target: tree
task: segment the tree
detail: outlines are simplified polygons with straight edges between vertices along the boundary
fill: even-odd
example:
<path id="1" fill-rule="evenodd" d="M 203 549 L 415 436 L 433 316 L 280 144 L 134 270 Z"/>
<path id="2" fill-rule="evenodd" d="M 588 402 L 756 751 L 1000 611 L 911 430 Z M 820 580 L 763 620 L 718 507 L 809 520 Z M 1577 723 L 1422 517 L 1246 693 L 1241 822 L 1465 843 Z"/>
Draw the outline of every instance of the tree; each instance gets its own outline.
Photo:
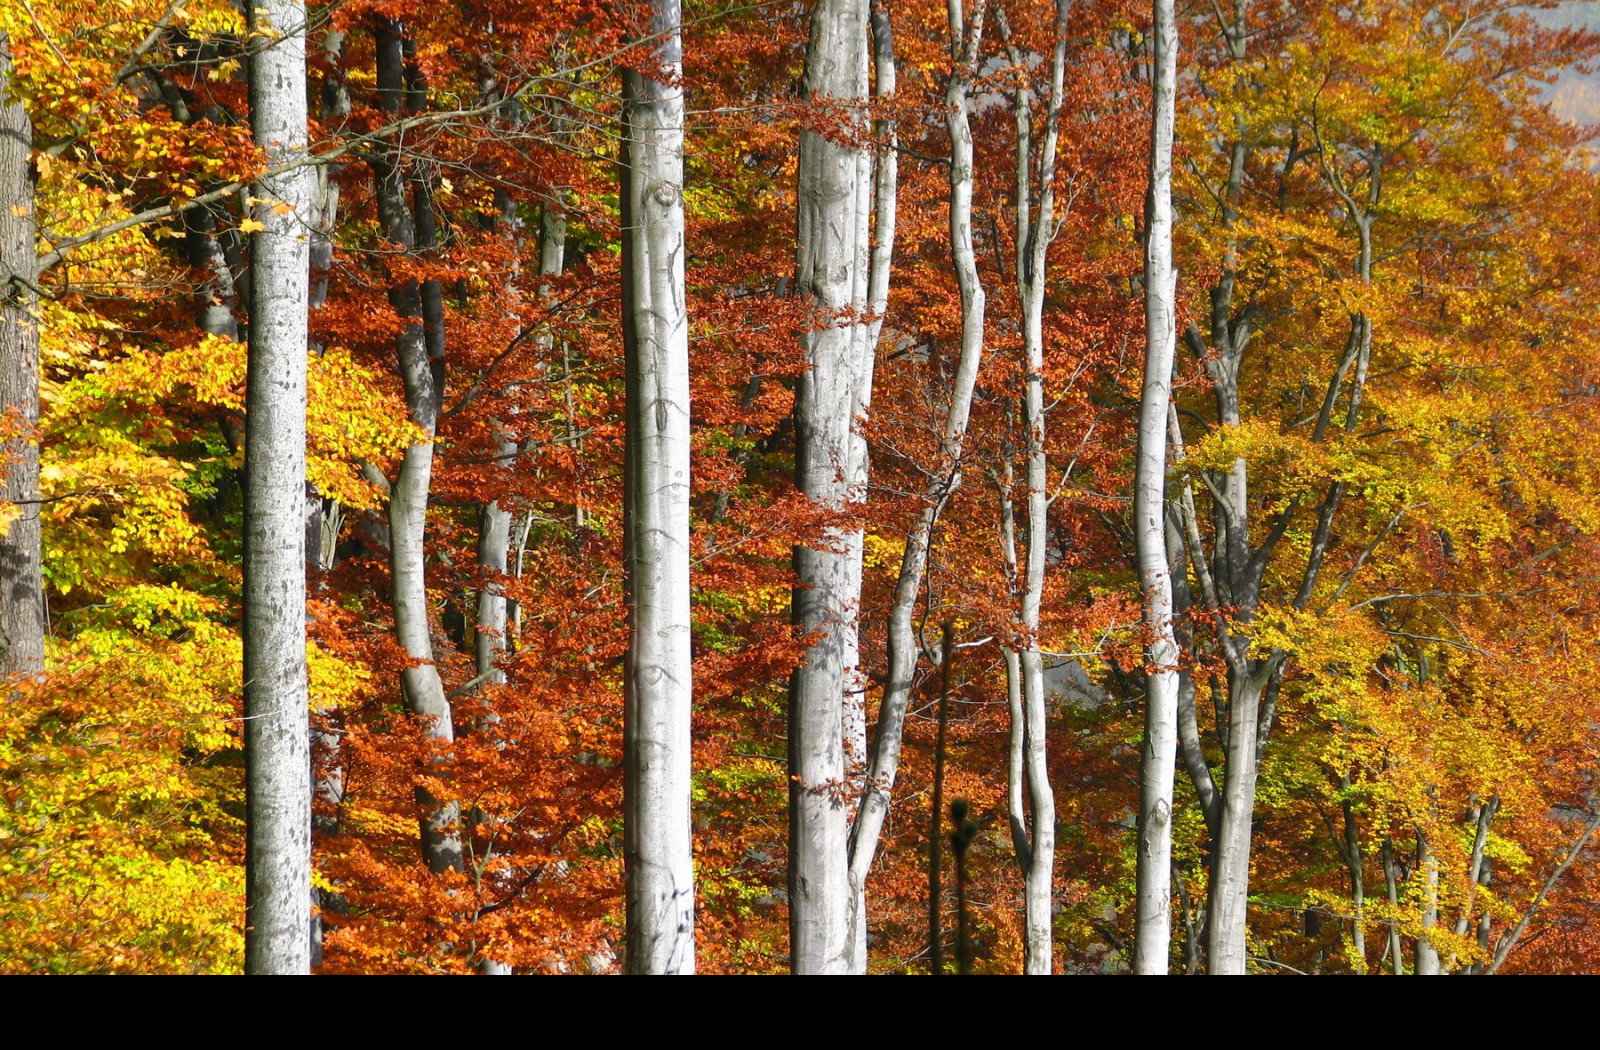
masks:
<path id="1" fill-rule="evenodd" d="M 1173 625 L 1174 610 L 1167 538 L 1166 456 L 1171 383 L 1177 338 L 1176 279 L 1172 259 L 1172 163 L 1176 82 L 1177 29 L 1172 0 L 1156 0 L 1153 11 L 1149 187 L 1146 206 L 1144 279 L 1146 332 L 1144 381 L 1140 407 L 1133 515 L 1146 630 L 1149 636 L 1146 661 L 1146 709 L 1138 831 L 1137 906 L 1134 968 L 1139 974 L 1166 974 L 1170 950 L 1173 780 L 1177 754 L 1178 654 Z"/>
<path id="2" fill-rule="evenodd" d="M 845 518 L 864 497 L 851 464 L 860 451 L 851 433 L 861 406 L 866 362 L 877 348 L 863 345 L 858 333 L 867 303 L 872 158 L 859 108 L 868 91 L 868 5 L 865 0 L 820 0 L 813 10 L 802 93 L 815 116 L 802 128 L 797 176 L 797 225 L 796 292 L 814 305 L 814 317 L 802 338 L 807 366 L 795 393 L 795 474 L 797 487 L 816 508 L 833 519 L 820 538 L 794 547 L 793 618 L 809 647 L 791 679 L 789 709 L 790 853 L 789 892 L 792 965 L 796 974 L 841 973 L 848 969 L 851 931 L 845 733 L 846 705 L 860 703 L 858 620 L 861 584 L 861 531 Z"/>
<path id="3" fill-rule="evenodd" d="M 251 252 L 251 295 L 244 495 L 244 643 L 246 791 L 248 832 L 246 970 L 256 974 L 307 973 L 310 965 L 311 794 L 305 627 L 305 533 L 307 337 L 309 275 L 308 216 L 317 179 L 311 166 L 291 167 L 307 155 L 306 8 L 296 0 L 283 0 L 252 8 L 251 29 L 260 46 L 251 59 L 251 129 L 270 166 L 288 169 L 256 185 Z"/>
<path id="4" fill-rule="evenodd" d="M 626 674 L 624 823 L 626 839 L 628 969 L 635 974 L 692 974 L 694 970 L 694 892 L 690 816 L 690 778 L 692 666 L 690 656 L 690 443 L 688 320 L 685 303 L 683 128 L 681 13 L 677 0 L 656 0 L 648 10 L 649 60 L 625 71 L 622 156 L 623 318 L 627 372 L 627 462 L 624 525 L 630 636 Z"/>
<path id="5" fill-rule="evenodd" d="M 35 262 L 33 132 L 26 102 L 13 91 L 10 39 L 0 25 L 0 203 L 0 348 L 0 406 L 4 411 L 4 498 L 11 506 L 11 516 L 0 539 L 0 670 L 9 675 L 32 675 L 44 670 L 45 620 L 40 526 L 39 451 L 34 431 L 39 419 L 39 376 L 37 267 Z"/>

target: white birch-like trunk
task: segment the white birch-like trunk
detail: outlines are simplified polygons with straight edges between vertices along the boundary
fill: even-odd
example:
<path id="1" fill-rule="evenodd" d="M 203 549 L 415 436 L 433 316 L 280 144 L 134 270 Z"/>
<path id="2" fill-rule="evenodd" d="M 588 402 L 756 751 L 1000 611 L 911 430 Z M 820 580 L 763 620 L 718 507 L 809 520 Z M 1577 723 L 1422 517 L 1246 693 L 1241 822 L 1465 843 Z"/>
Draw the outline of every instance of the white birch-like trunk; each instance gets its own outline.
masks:
<path id="1" fill-rule="evenodd" d="M 800 633 L 813 641 L 791 679 L 789 709 L 790 830 L 789 884 L 791 965 L 797 974 L 846 972 L 850 964 L 851 917 L 844 728 L 847 673 L 858 660 L 857 628 L 861 577 L 861 541 L 859 529 L 831 526 L 817 544 L 796 547 L 793 616 Z M 829 512 L 844 513 L 852 502 L 852 429 L 859 399 L 860 343 L 855 330 L 864 307 L 859 269 L 867 255 L 862 239 L 868 226 L 857 214 L 868 198 L 862 191 L 864 146 L 846 145 L 808 129 L 802 131 L 797 179 L 797 291 L 815 304 L 816 328 L 803 336 L 807 367 L 797 384 L 795 410 L 797 487 L 814 504 Z M 857 107 L 866 95 L 867 0 L 819 0 L 812 14 L 803 93 L 810 102 Z"/>
<path id="2" fill-rule="evenodd" d="M 887 307 L 896 229 L 898 180 L 897 127 L 892 115 L 884 114 L 875 122 L 874 135 L 877 151 L 873 188 L 873 226 L 866 296 L 871 318 L 858 328 L 858 373 L 856 387 L 856 415 L 864 420 L 870 408 L 876 353 Z M 874 100 L 882 108 L 891 104 L 897 87 L 892 28 L 885 0 L 871 0 L 870 23 L 873 44 Z M 852 827 L 850 877 L 852 918 L 849 949 L 849 969 L 854 975 L 867 973 L 868 917 L 866 903 L 866 865 L 858 868 L 853 859 L 858 840 Z M 857 686 L 846 699 L 843 735 L 851 768 L 869 763 L 865 709 L 866 677 L 857 668 Z M 868 444 L 859 427 L 852 430 L 851 481 L 854 499 L 865 502 L 870 471 Z"/>
<path id="3" fill-rule="evenodd" d="M 950 17 L 954 66 L 946 87 L 947 122 L 951 137 L 950 187 L 948 209 L 952 259 L 960 290 L 962 319 L 960 350 L 940 441 L 940 463 L 923 494 L 924 509 L 907 538 L 887 625 L 887 672 L 877 728 L 876 743 L 850 845 L 850 877 L 856 901 L 856 941 L 865 927 L 865 885 L 891 801 L 902 746 L 904 721 L 920 651 L 913 620 L 928 561 L 933 531 L 947 502 L 961 481 L 961 460 L 984 343 L 985 293 L 980 282 L 972 235 L 973 145 L 968 112 L 967 85 L 982 30 L 981 10 L 969 38 L 957 8 Z M 865 944 L 851 945 L 857 972 L 865 972 Z"/>
<path id="4" fill-rule="evenodd" d="M 1020 808 L 1012 812 L 1012 828 L 1026 831 L 1027 847 L 1024 858 L 1025 974 L 1046 976 L 1052 972 L 1053 894 L 1055 806 L 1048 774 L 1044 665 L 1039 634 L 1045 571 L 1049 505 L 1044 378 L 1045 369 L 1043 323 L 1048 252 L 1055 233 L 1054 184 L 1065 71 L 1068 0 L 1057 0 L 1049 89 L 1036 183 L 1033 175 L 1032 94 L 1024 81 L 1014 92 L 1016 209 L 1016 280 L 1022 312 L 1023 354 L 1026 361 L 1023 413 L 1026 459 L 1026 563 L 1019 594 L 1020 649 L 1007 655 L 1008 676 L 1019 673 L 1021 682 L 1007 685 L 1010 691 L 1020 686 L 1021 739 L 1011 746 L 1021 752 L 1032 827 L 1028 827 Z M 1024 57 L 1012 46 L 1008 54 L 1021 77 L 1026 66 Z M 1006 554 L 1015 575 L 1014 553 Z M 1007 523 L 1007 544 L 1015 524 Z M 1008 487 L 1006 515 L 1011 516 Z"/>
<path id="5" fill-rule="evenodd" d="M 430 305 L 415 279 L 407 279 L 390 290 L 389 297 L 402 319 L 403 328 L 396 338 L 396 353 L 410 419 L 427 437 L 407 449 L 389 494 L 391 580 L 396 639 L 413 664 L 400 672 L 404 703 L 432 739 L 446 744 L 455 740 L 451 708 L 435 661 L 426 585 L 426 518 L 444 373 L 442 316 L 434 318 L 437 347 L 430 347 L 424 317 Z M 427 234 L 434 226 L 425 189 L 417 194 L 415 211 L 405 203 L 405 159 L 398 148 L 373 160 L 379 221 L 384 235 L 410 250 L 432 246 Z M 458 826 L 459 804 L 440 799 L 420 783 L 415 794 L 421 809 L 419 836 L 425 860 L 433 874 L 463 870 L 464 859 Z M 395 24 L 383 20 L 376 34 L 377 87 L 382 107 L 391 116 L 399 116 L 405 105 L 404 43 Z"/>
<path id="6" fill-rule="evenodd" d="M 624 335 L 627 371 L 627 452 L 624 538 L 631 634 L 626 675 L 624 816 L 626 888 L 627 969 L 634 974 L 691 974 L 695 971 L 690 795 L 691 786 L 690 391 L 684 255 L 683 162 L 684 105 L 682 89 L 681 11 L 678 0 L 651 0 L 649 28 L 656 62 L 670 82 L 626 70 L 622 173 Z"/>
<path id="7" fill-rule="evenodd" d="M 36 279 L 37 275 L 34 208 L 35 180 L 32 158 L 32 125 L 24 102 L 9 96 L 11 61 L 8 38 L 0 32 L 0 412 L 15 412 L 20 422 L 36 426 L 39 412 L 39 358 Z M 39 447 L 33 440 L 17 438 L 0 447 L 0 459 L 6 461 L 0 499 L 14 506 L 15 515 L 0 537 L 0 674 L 33 676 L 43 670 L 45 625 L 39 495 Z"/>
<path id="8" fill-rule="evenodd" d="M 317 179 L 309 165 L 264 180 L 255 187 L 255 219 L 264 227 L 251 237 L 251 319 L 247 371 L 243 614 L 247 828 L 246 972 L 254 974 L 304 974 L 310 970 L 311 800 L 305 617 L 305 439 L 309 257 L 308 226 Z M 250 93 L 252 133 L 271 167 L 279 168 L 304 156 L 307 146 L 305 8 L 301 0 L 261 0 L 251 12 L 252 38 L 261 43 L 252 60 Z"/>
<path id="9" fill-rule="evenodd" d="M 1173 0 L 1153 0 L 1152 121 L 1146 224 L 1145 279 L 1147 346 L 1140 418 L 1133 518 L 1147 635 L 1147 701 L 1137 851 L 1137 889 L 1134 968 L 1138 974 L 1167 974 L 1169 966 L 1171 930 L 1171 816 L 1177 745 L 1178 695 L 1178 654 L 1173 624 L 1173 592 L 1166 541 L 1165 486 L 1170 388 L 1176 342 L 1175 279 L 1172 256 L 1172 197 L 1171 184 L 1177 41 Z"/>

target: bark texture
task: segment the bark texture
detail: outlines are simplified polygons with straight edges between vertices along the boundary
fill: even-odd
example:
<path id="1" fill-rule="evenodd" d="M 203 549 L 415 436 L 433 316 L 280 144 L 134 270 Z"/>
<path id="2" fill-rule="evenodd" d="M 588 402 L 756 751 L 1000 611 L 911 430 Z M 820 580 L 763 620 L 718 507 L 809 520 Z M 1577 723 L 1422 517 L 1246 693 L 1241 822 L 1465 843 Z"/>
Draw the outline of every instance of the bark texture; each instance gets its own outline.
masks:
<path id="1" fill-rule="evenodd" d="M 9 426 L 20 424 L 30 431 L 37 425 L 39 412 L 39 369 L 34 202 L 35 178 L 32 162 L 32 126 L 24 103 L 8 98 L 11 68 L 9 40 L 0 32 L 0 408 Z M 12 519 L 0 540 L 0 674 L 33 675 L 43 670 L 45 625 L 40 524 L 38 445 L 30 433 L 6 441 L 0 451 L 4 480 L 0 495 Z"/>
<path id="2" fill-rule="evenodd" d="M 305 446 L 309 249 L 306 233 L 317 180 L 312 168 L 304 167 L 261 181 L 254 190 L 256 219 L 264 227 L 251 238 L 252 281 L 246 404 L 244 599 L 245 740 L 247 775 L 247 893 L 246 970 L 253 974 L 306 974 L 310 968 L 311 794 L 305 623 Z M 264 42 L 252 59 L 250 94 L 253 135 L 274 168 L 304 156 L 307 144 L 305 9 L 299 0 L 263 0 L 251 10 L 252 36 Z"/>
<path id="3" fill-rule="evenodd" d="M 1176 345 L 1175 278 L 1172 256 L 1172 171 L 1177 41 L 1173 0 L 1155 0 L 1152 48 L 1152 122 L 1146 216 L 1145 272 L 1146 360 L 1140 414 L 1133 517 L 1147 637 L 1146 710 L 1137 852 L 1137 888 L 1134 969 L 1139 975 L 1168 973 L 1171 935 L 1171 824 L 1174 776 L 1178 743 L 1178 653 L 1173 624 L 1174 603 L 1166 540 L 1166 461 L 1171 382 Z"/>
<path id="4" fill-rule="evenodd" d="M 845 734 L 846 691 L 859 688 L 858 625 L 862 561 L 860 529 L 840 524 L 829 529 L 819 543 L 795 548 L 793 614 L 797 628 L 812 643 L 791 679 L 789 707 L 790 834 L 789 881 L 791 964 L 796 974 L 843 973 L 849 968 L 851 932 Z M 842 515 L 865 495 L 852 485 L 855 450 L 852 428 L 860 404 L 862 343 L 855 330 L 865 306 L 869 191 L 870 150 L 806 129 L 801 134 L 797 181 L 797 291 L 816 306 L 816 327 L 803 336 L 807 368 L 796 385 L 796 487 L 819 508 Z M 868 9 L 867 0 L 820 0 L 813 9 L 803 93 L 817 107 L 838 108 L 859 137 L 859 107 L 866 94 Z"/>
<path id="5" fill-rule="evenodd" d="M 627 969 L 634 974 L 693 974 L 695 967 L 690 798 L 691 781 L 690 428 L 688 333 L 684 278 L 683 144 L 684 100 L 676 80 L 682 69 L 681 12 L 678 0 L 651 0 L 649 28 L 662 81 L 631 70 L 624 73 L 624 124 L 622 165 L 624 334 L 627 376 L 627 448 L 624 534 L 630 637 L 626 674 L 624 815 L 626 888 Z"/>
<path id="6" fill-rule="evenodd" d="M 428 437 L 405 451 L 397 478 L 390 487 L 388 508 L 393 604 L 397 640 L 413 663 L 401 672 L 402 693 L 408 710 L 421 721 L 431 738 L 446 744 L 455 739 L 450 705 L 435 662 L 426 585 L 426 517 L 434 455 L 434 442 L 443 395 L 445 368 L 441 291 L 436 281 L 405 280 L 391 289 L 388 297 L 405 324 L 396 338 L 396 351 L 409 417 Z M 373 158 L 380 227 L 387 238 L 411 252 L 430 249 L 435 225 L 426 178 L 411 181 L 412 197 L 408 205 L 405 157 L 397 146 Z M 427 786 L 420 783 L 415 792 L 423 810 L 418 829 L 425 860 L 434 874 L 462 870 L 464 861 L 458 826 L 459 804 L 438 798 Z M 383 109 L 392 117 L 403 113 L 408 103 L 404 41 L 394 23 L 380 19 L 375 32 L 378 95 Z"/>

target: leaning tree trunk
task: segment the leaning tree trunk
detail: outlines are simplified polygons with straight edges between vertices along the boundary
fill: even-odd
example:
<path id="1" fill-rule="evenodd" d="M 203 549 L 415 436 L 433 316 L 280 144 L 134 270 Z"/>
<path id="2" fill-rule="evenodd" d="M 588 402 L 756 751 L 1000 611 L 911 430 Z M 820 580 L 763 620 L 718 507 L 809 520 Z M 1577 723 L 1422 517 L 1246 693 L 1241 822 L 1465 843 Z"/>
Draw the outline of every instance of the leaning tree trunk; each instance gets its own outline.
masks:
<path id="1" fill-rule="evenodd" d="M 4 427 L 35 428 L 39 413 L 39 374 L 34 207 L 35 190 L 32 160 L 32 126 L 24 103 L 9 96 L 11 65 L 8 38 L 0 32 L 0 412 L 4 412 Z M 45 629 L 39 495 L 39 448 L 33 433 L 23 433 L 0 445 L 4 483 L 0 498 L 14 507 L 14 517 L 0 537 L 0 674 L 33 675 L 43 670 Z"/>
<path id="2" fill-rule="evenodd" d="M 1146 215 L 1145 294 L 1147 346 L 1140 416 L 1133 515 L 1147 636 L 1147 703 L 1137 850 L 1137 890 L 1134 968 L 1138 974 L 1167 974 L 1169 965 L 1171 928 L 1171 817 L 1178 736 L 1178 653 L 1173 624 L 1173 591 L 1166 541 L 1165 484 L 1169 403 L 1176 341 L 1175 278 L 1172 256 L 1172 197 L 1171 182 L 1176 70 L 1176 30 L 1173 0 L 1155 0 L 1152 60 L 1152 123 Z"/>
<path id="3" fill-rule="evenodd" d="M 819 543 L 795 548 L 793 614 L 798 630 L 811 643 L 789 686 L 790 835 L 789 882 L 791 965 L 796 974 L 841 973 L 849 968 L 851 922 L 848 868 L 848 812 L 839 789 L 845 778 L 844 721 L 846 677 L 856 656 L 861 575 L 861 541 L 857 528 L 833 525 Z M 807 367 L 797 384 L 795 407 L 797 488 L 818 508 L 833 513 L 845 513 L 857 495 L 850 488 L 851 431 L 858 398 L 859 348 L 854 331 L 860 311 L 858 271 L 865 258 L 862 179 L 861 146 L 847 145 L 809 129 L 802 131 L 797 176 L 797 290 L 815 303 L 818 325 L 803 336 Z M 803 90 L 807 100 L 825 105 L 858 106 L 866 94 L 867 0 L 819 0 L 813 11 Z"/>
<path id="4" fill-rule="evenodd" d="M 691 786 L 690 393 L 684 259 L 683 122 L 681 11 L 678 0 L 651 0 L 649 25 L 655 65 L 663 79 L 634 70 L 625 71 L 622 171 L 623 319 L 627 380 L 624 544 L 630 636 L 626 674 L 624 811 L 626 887 L 627 967 L 634 974 L 691 974 L 695 971 L 690 795 Z"/>
<path id="5" fill-rule="evenodd" d="M 403 701 L 431 738 L 446 745 L 455 739 L 451 710 L 434 657 L 425 574 L 426 516 L 444 377 L 442 304 L 438 282 L 407 278 L 389 290 L 389 298 L 404 323 L 395 343 L 409 418 L 426 436 L 405 451 L 399 473 L 389 492 L 392 595 L 397 640 L 412 663 L 401 672 Z M 404 156 L 398 147 L 373 159 L 380 227 L 384 235 L 409 251 L 430 247 L 434 223 L 425 179 L 413 184 L 413 205 L 407 206 Z M 458 826 L 459 805 L 441 800 L 420 783 L 415 794 L 423 810 L 418 829 L 425 859 L 433 874 L 463 870 L 463 853 Z M 381 107 L 392 117 L 404 111 L 407 95 L 403 40 L 394 24 L 380 21 L 376 35 L 377 85 Z"/>
<path id="6" fill-rule="evenodd" d="M 246 971 L 255 974 L 307 973 L 310 965 L 311 807 L 305 614 L 305 452 L 309 247 L 305 234 L 316 180 L 312 168 L 302 167 L 262 180 L 255 189 L 255 220 L 263 226 L 251 239 L 251 319 L 247 371 L 243 614 L 247 831 Z M 263 0 L 251 9 L 252 37 L 265 42 L 253 57 L 250 94 L 252 131 L 270 166 L 278 169 L 304 156 L 307 146 L 305 10 L 302 0 Z"/>

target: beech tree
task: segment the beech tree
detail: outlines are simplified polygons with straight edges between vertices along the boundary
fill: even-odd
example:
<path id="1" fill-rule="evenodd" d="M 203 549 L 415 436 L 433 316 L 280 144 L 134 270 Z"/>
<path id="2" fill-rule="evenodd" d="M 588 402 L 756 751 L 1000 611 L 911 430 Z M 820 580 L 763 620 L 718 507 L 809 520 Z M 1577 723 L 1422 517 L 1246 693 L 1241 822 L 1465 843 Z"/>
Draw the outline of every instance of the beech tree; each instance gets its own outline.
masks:
<path id="1" fill-rule="evenodd" d="M 0 203 L 0 336 L 0 407 L 5 411 L 5 465 L 3 498 L 11 505 L 11 515 L 0 541 L 0 670 L 9 675 L 32 675 L 44 670 L 45 621 L 39 505 L 39 452 L 34 431 L 39 419 L 39 357 L 37 272 L 34 221 L 34 168 L 31 156 L 33 133 L 27 106 L 12 90 L 12 57 L 9 37 L 0 29 Z"/>
<path id="2" fill-rule="evenodd" d="M 1146 709 L 1138 830 L 1137 903 L 1134 968 L 1140 974 L 1166 974 L 1169 963 L 1171 908 L 1171 827 L 1177 744 L 1178 651 L 1173 626 L 1174 609 L 1167 543 L 1166 475 L 1171 383 L 1177 336 L 1174 268 L 1172 258 L 1172 159 L 1175 111 L 1177 30 L 1172 0 L 1156 0 L 1153 11 L 1149 186 L 1146 206 L 1144 275 L 1146 342 L 1144 378 L 1140 407 L 1133 515 L 1146 630 L 1149 635 L 1146 660 Z"/>
<path id="3" fill-rule="evenodd" d="M 872 155 L 861 113 L 869 79 L 867 0 L 820 0 L 813 9 L 802 92 L 819 125 L 802 128 L 798 160 L 796 292 L 814 305 L 814 319 L 802 339 L 807 364 L 795 390 L 795 473 L 797 487 L 818 510 L 838 519 L 854 511 L 864 496 L 851 460 L 862 455 L 851 432 L 863 407 L 864 357 L 877 351 L 857 335 L 867 309 Z M 810 645 L 791 679 L 789 709 L 790 826 L 789 837 L 789 895 L 792 966 L 796 974 L 846 972 L 850 961 L 849 816 L 845 799 L 847 767 L 845 732 L 847 709 L 862 703 L 858 625 L 861 584 L 861 531 L 858 525 L 843 522 L 827 526 L 820 538 L 794 547 L 793 622 Z"/>
<path id="4" fill-rule="evenodd" d="M 246 409 L 243 635 L 247 828 L 246 970 L 256 974 L 309 973 L 311 942 L 311 791 L 305 620 L 305 533 L 307 337 L 310 248 L 308 220 L 317 175 L 309 165 L 294 167 L 307 153 L 306 8 L 295 0 L 276 0 L 251 9 L 252 37 L 261 43 L 251 58 L 251 127 L 270 167 L 287 170 L 262 179 L 254 188 L 249 345 Z"/>
<path id="5" fill-rule="evenodd" d="M 688 328 L 684 278 L 684 190 L 681 10 L 677 0 L 654 0 L 647 25 L 648 59 L 625 70 L 622 155 L 623 323 L 627 369 L 627 461 L 624 523 L 630 627 L 626 677 L 624 826 L 626 838 L 627 966 L 635 974 L 691 974 L 695 972 L 693 878 L 690 813 L 692 663 L 690 657 L 690 431 Z"/>

